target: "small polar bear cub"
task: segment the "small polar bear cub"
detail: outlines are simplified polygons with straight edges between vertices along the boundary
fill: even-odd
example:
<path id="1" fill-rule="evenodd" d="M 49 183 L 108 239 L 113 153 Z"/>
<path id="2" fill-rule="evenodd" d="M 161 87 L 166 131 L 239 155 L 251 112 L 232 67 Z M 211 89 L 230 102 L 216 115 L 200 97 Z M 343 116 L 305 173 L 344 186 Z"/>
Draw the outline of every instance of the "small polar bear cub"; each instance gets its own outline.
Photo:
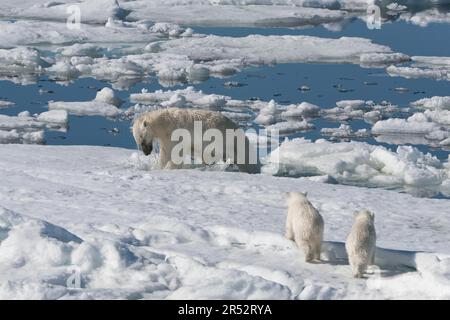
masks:
<path id="1" fill-rule="evenodd" d="M 305 192 L 305 194 L 298 192 L 290 192 L 288 195 L 288 211 L 286 223 L 286 238 L 295 241 L 298 247 L 302 249 L 304 253 L 306 262 L 311 262 L 314 260 L 320 260 L 322 240 L 323 240 L 324 224 L 324 220 L 320 214 L 309 201 Z"/>
<path id="2" fill-rule="evenodd" d="M 367 210 L 362 210 L 355 213 L 355 220 L 345 245 L 352 271 L 354 277 L 359 278 L 363 277 L 368 265 L 373 265 L 375 256 L 376 246 L 376 233 L 374 223 L 374 213 Z"/>

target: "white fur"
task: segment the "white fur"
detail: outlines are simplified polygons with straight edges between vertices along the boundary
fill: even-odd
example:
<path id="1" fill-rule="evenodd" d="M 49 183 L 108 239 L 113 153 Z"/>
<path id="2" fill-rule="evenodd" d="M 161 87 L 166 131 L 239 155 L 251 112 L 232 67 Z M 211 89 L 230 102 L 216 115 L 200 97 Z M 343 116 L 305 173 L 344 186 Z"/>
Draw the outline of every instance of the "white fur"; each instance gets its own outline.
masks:
<path id="1" fill-rule="evenodd" d="M 286 223 L 286 237 L 291 240 L 295 241 L 299 248 L 303 250 L 306 262 L 310 262 L 314 260 L 320 260 L 321 246 L 323 238 L 324 224 L 323 218 L 320 214 L 307 199 L 305 194 L 297 192 L 290 192 L 288 196 L 288 213 Z"/>
<path id="2" fill-rule="evenodd" d="M 346 242 L 346 249 L 352 270 L 353 276 L 359 278 L 363 277 L 368 265 L 373 265 L 374 263 L 376 247 L 376 233 L 374 223 L 374 214 L 367 210 L 363 210 L 355 214 L 355 220 Z"/>
<path id="3" fill-rule="evenodd" d="M 197 158 L 203 159 L 203 151 L 205 147 L 209 142 L 200 144 L 200 148 L 194 144 L 194 121 L 201 121 L 203 132 L 209 129 L 217 129 L 221 131 L 225 141 L 226 133 L 226 129 L 238 129 L 237 125 L 232 121 L 224 116 L 220 113 L 201 109 L 190 109 L 170 108 L 148 112 L 135 119 L 133 126 L 133 135 L 138 146 L 147 154 L 151 153 L 153 140 L 159 140 L 160 144 L 160 164 L 162 168 L 169 169 L 179 168 L 171 160 L 172 149 L 179 141 L 171 141 L 172 132 L 177 129 L 185 129 L 189 131 L 191 135 L 192 153 Z M 260 164 L 249 164 L 247 160 L 245 164 L 238 164 L 239 170 L 250 173 L 258 173 L 260 170 Z M 248 161 L 248 156 L 251 145 L 246 137 L 246 158 Z M 223 161 L 227 162 L 225 150 L 223 151 Z M 228 142 L 224 141 L 225 145 Z"/>

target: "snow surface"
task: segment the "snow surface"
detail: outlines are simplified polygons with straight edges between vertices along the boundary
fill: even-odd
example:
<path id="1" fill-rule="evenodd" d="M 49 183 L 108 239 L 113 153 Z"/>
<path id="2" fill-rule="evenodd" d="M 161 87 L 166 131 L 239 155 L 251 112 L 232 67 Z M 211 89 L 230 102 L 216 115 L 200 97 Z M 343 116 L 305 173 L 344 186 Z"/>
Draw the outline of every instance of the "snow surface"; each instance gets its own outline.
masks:
<path id="1" fill-rule="evenodd" d="M 450 268 L 448 200 L 421 199 L 395 192 L 318 183 L 304 179 L 281 178 L 259 175 L 192 170 L 174 171 L 149 170 L 149 165 L 155 158 L 141 156 L 130 150 L 100 147 L 0 145 L 1 182 L 0 190 L 0 297 L 6 299 L 91 299 L 121 298 L 130 299 L 165 298 L 170 299 L 202 298 L 231 299 L 355 299 L 449 298 Z M 283 238 L 286 209 L 284 202 L 285 191 L 306 191 L 325 219 L 324 263 L 318 264 L 305 264 L 301 253 L 294 243 Z M 365 207 L 375 212 L 378 238 L 377 265 L 367 279 L 353 279 L 347 262 L 343 243 L 352 223 L 354 211 Z M 79 279 L 80 288 L 74 287 Z"/>

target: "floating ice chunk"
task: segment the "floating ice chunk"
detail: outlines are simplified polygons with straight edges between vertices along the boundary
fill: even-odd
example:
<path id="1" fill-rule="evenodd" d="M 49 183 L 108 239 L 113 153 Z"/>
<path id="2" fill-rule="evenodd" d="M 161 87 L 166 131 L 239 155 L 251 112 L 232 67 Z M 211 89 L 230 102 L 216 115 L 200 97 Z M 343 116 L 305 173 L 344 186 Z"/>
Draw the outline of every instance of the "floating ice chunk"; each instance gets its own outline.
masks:
<path id="1" fill-rule="evenodd" d="M 386 6 L 389 10 L 398 12 L 407 10 L 408 8 L 407 6 L 401 5 L 395 2 L 391 3 Z"/>
<path id="2" fill-rule="evenodd" d="M 198 105 L 199 106 L 205 108 L 207 108 L 219 110 L 223 108 L 226 105 L 227 101 L 225 97 L 220 95 L 213 94 L 209 94 L 199 98 L 193 101 L 194 106 Z"/>
<path id="3" fill-rule="evenodd" d="M 364 100 L 344 100 L 336 102 L 336 106 L 339 108 L 350 108 L 354 110 L 361 109 L 366 106 L 366 101 Z"/>
<path id="4" fill-rule="evenodd" d="M 368 186 L 387 187 L 399 186 L 432 187 L 439 189 L 446 176 L 445 169 L 440 161 L 429 154 L 424 154 L 412 147 L 398 147 L 395 153 L 381 146 L 375 146 L 360 142 L 347 142 L 335 143 L 319 140 L 314 143 L 307 140 L 297 138 L 290 141 L 283 142 L 279 148 L 271 153 L 268 158 L 269 166 L 272 161 L 278 163 L 279 174 L 295 174 L 307 176 L 312 175 L 322 175 L 327 174 L 342 183 L 350 183 L 354 184 L 360 182 Z"/>
<path id="5" fill-rule="evenodd" d="M 301 131 L 311 130 L 315 128 L 315 126 L 311 123 L 310 123 L 305 120 L 301 121 L 292 121 L 278 122 L 272 125 L 266 127 L 267 131 L 271 131 L 275 130 L 279 132 L 279 134 L 285 135 Z"/>
<path id="6" fill-rule="evenodd" d="M 430 109 L 445 109 L 450 110 L 450 96 L 446 96 L 442 97 L 438 96 L 433 96 L 435 97 L 421 99 L 411 103 L 412 106 Z"/>
<path id="7" fill-rule="evenodd" d="M 276 102 L 272 99 L 267 105 L 262 108 L 257 116 L 254 121 L 258 124 L 265 125 L 270 125 L 275 123 L 276 121 L 276 116 L 280 111 L 277 106 Z"/>
<path id="8" fill-rule="evenodd" d="M 0 130 L 15 130 L 13 129 L 22 130 L 29 130 L 44 129 L 46 126 L 46 124 L 37 120 L 36 118 L 32 116 L 28 113 L 21 113 L 17 116 L 0 115 Z"/>
<path id="9" fill-rule="evenodd" d="M 69 60 L 64 60 L 66 61 L 59 61 L 50 67 L 45 70 L 52 75 L 56 76 L 57 78 L 66 79 L 74 79 L 80 76 L 81 74 L 80 70 L 71 64 Z"/>
<path id="10" fill-rule="evenodd" d="M 414 14 L 410 13 L 405 13 L 400 15 L 400 19 L 407 21 L 419 26 L 424 27 L 428 26 L 431 23 L 450 23 L 450 14 L 444 10 L 440 10 L 436 8 L 432 8 L 432 9 L 416 12 Z"/>
<path id="11" fill-rule="evenodd" d="M 62 114 L 48 113 L 45 112 L 39 115 L 31 115 L 28 111 L 24 111 L 15 116 L 0 115 L 0 128 L 1 134 L 0 143 L 15 143 L 38 144 L 42 144 L 45 142 L 44 137 L 44 129 L 63 131 L 67 131 L 67 120 Z"/>
<path id="12" fill-rule="evenodd" d="M 2 3 L 2 11 L 6 16 L 10 15 L 15 17 L 48 20 L 53 20 L 65 22 L 67 19 L 70 6 L 77 5 L 77 6 L 83 14 L 83 23 L 91 23 L 96 24 L 101 23 L 105 23 L 108 17 L 113 17 L 116 19 L 122 19 L 126 17 L 129 12 L 119 6 L 116 0 L 79 1 L 68 0 L 52 1 L 45 1 L 41 0 L 31 1 L 11 2 L 8 0 L 4 0 L 5 4 Z"/>
<path id="13" fill-rule="evenodd" d="M 93 101 L 79 102 L 61 102 L 63 101 L 55 102 L 51 101 L 48 105 L 49 110 L 64 110 L 71 114 L 83 116 L 84 115 L 93 116 L 91 115 L 96 115 L 108 117 L 115 117 L 122 113 L 122 111 L 116 107 L 122 103 L 122 100 L 114 96 L 114 92 L 112 89 L 105 87 L 97 93 L 96 97 Z"/>
<path id="14" fill-rule="evenodd" d="M 0 109 L 5 108 L 7 108 L 13 106 L 14 104 L 13 102 L 0 100 Z"/>
<path id="15" fill-rule="evenodd" d="M 372 111 L 371 111 L 364 113 L 364 119 L 368 121 L 369 122 L 375 122 L 382 119 L 382 113 L 378 110 L 374 110 Z"/>
<path id="16" fill-rule="evenodd" d="M 323 109 L 322 113 L 325 118 L 334 120 L 343 121 L 354 119 L 363 119 L 370 123 L 382 119 L 380 118 L 391 116 L 392 114 L 400 111 L 397 106 L 393 105 L 386 101 L 384 101 L 378 104 L 372 101 L 354 100 L 343 100 L 336 103 L 337 107 L 329 109 Z"/>
<path id="17" fill-rule="evenodd" d="M 377 135 L 386 134 L 414 134 L 425 135 L 439 129 L 439 127 L 435 122 L 430 122 L 428 118 L 422 113 L 417 113 L 407 119 L 402 119 L 394 118 L 380 121 L 376 122 L 372 128 L 372 133 Z"/>
<path id="18" fill-rule="evenodd" d="M 230 119 L 237 121 L 250 121 L 253 117 L 253 115 L 248 113 L 240 112 L 221 111 L 221 114 Z"/>
<path id="19" fill-rule="evenodd" d="M 39 51 L 30 48 L 22 47 L 11 49 L 0 49 L 0 71 L 5 72 L 39 72 L 44 68 L 49 66 L 49 64 L 41 58 Z"/>
<path id="20" fill-rule="evenodd" d="M 177 108 L 185 107 L 186 103 L 186 98 L 182 95 L 178 93 L 175 93 L 174 95 L 170 97 L 170 99 L 161 103 L 161 106 L 166 107 L 179 107 Z"/>
<path id="21" fill-rule="evenodd" d="M 153 104 L 157 104 L 166 105 L 170 99 L 180 99 L 176 96 L 183 96 L 187 105 L 191 107 L 210 108 L 215 109 L 219 109 L 224 108 L 230 98 L 230 97 L 220 95 L 212 94 L 206 94 L 201 91 L 197 91 L 191 86 L 184 89 L 176 90 L 168 90 L 166 91 L 160 90 L 150 93 L 145 91 L 141 93 L 137 94 L 130 94 L 130 100 L 135 103 Z"/>
<path id="22" fill-rule="evenodd" d="M 399 76 L 407 78 L 429 78 L 437 80 L 449 80 L 449 74 L 448 70 L 443 70 L 426 68 L 406 67 L 389 66 L 386 70 L 390 76 Z"/>
<path id="23" fill-rule="evenodd" d="M 428 119 L 436 123 L 448 126 L 450 126 L 450 110 L 442 110 L 436 109 L 438 110 L 427 110 L 423 113 Z"/>
<path id="24" fill-rule="evenodd" d="M 116 97 L 113 90 L 107 87 L 106 87 L 96 93 L 95 101 L 103 102 L 106 103 L 119 107 L 123 102 L 120 98 Z"/>
<path id="25" fill-rule="evenodd" d="M 438 110 L 427 110 L 423 113 L 417 113 L 406 119 L 401 119 L 395 118 L 379 121 L 373 126 L 372 131 L 373 135 L 380 135 L 377 140 L 388 142 L 404 143 L 427 144 L 435 145 L 450 137 L 450 111 L 436 109 Z M 400 138 L 395 136 L 397 135 L 403 136 Z M 422 139 L 417 136 L 422 136 Z"/>
<path id="26" fill-rule="evenodd" d="M 0 144 L 45 144 L 44 134 L 44 130 L 30 131 L 20 131 L 14 130 L 6 131 L 0 129 Z"/>
<path id="27" fill-rule="evenodd" d="M 65 102 L 59 101 L 53 102 L 49 102 L 48 106 L 49 110 L 65 110 L 70 114 L 82 116 L 94 116 L 115 117 L 121 114 L 121 110 L 115 106 L 111 104 L 93 100 L 95 101 L 75 102 Z"/>
<path id="28" fill-rule="evenodd" d="M 60 124 L 66 126 L 67 126 L 68 122 L 68 115 L 67 111 L 63 110 L 52 110 L 50 111 L 44 112 L 38 115 L 37 118 L 38 121 L 51 123 Z"/>
<path id="29" fill-rule="evenodd" d="M 400 53 L 368 53 L 360 55 L 360 61 L 363 66 L 382 66 L 399 63 L 411 61 L 410 57 L 404 54 Z"/>
<path id="30" fill-rule="evenodd" d="M 337 39 L 332 39 L 304 36 L 274 36 L 252 35 L 245 37 L 225 37 L 210 35 L 209 36 L 186 39 L 177 39 L 165 42 L 160 45 L 164 52 L 175 54 L 182 52 L 194 60 L 206 60 L 243 59 L 246 63 L 255 64 L 273 64 L 273 62 L 284 63 L 307 62 L 341 62 L 360 63 L 360 59 L 363 54 L 374 53 L 392 53 L 390 48 L 372 43 L 370 40 L 362 38 L 354 38 L 344 37 Z"/>
<path id="31" fill-rule="evenodd" d="M 301 104 L 297 105 L 293 105 L 287 106 L 286 110 L 281 113 L 281 117 L 285 119 L 288 118 L 293 118 L 300 117 L 307 118 L 316 117 L 319 115 L 320 109 L 318 106 L 307 102 L 302 102 Z"/>
<path id="32" fill-rule="evenodd" d="M 191 82 L 199 82 L 208 80 L 210 76 L 210 71 L 208 68 L 200 66 L 192 65 L 187 71 L 187 79 Z"/>
<path id="33" fill-rule="evenodd" d="M 354 132 L 350 126 L 345 124 L 341 124 L 339 128 L 322 128 L 320 132 L 324 135 L 331 136 L 335 138 L 341 139 L 356 138 L 363 138 L 369 136 L 370 134 L 367 129 L 360 129 Z"/>
<path id="34" fill-rule="evenodd" d="M 305 7 L 296 2 L 294 7 L 292 2 L 282 1 L 228 1 L 171 1 L 153 0 L 151 5 L 144 1 L 132 1 L 121 4 L 124 8 L 128 8 L 131 12 L 128 18 L 135 20 L 149 19 L 153 21 L 162 22 L 171 22 L 184 25 L 203 26 L 219 26 L 236 27 L 240 26 L 275 27 L 294 27 L 312 25 L 339 23 L 348 17 L 346 11 L 336 10 L 335 5 L 332 10 L 321 8 L 327 5 L 320 3 L 318 8 Z"/>

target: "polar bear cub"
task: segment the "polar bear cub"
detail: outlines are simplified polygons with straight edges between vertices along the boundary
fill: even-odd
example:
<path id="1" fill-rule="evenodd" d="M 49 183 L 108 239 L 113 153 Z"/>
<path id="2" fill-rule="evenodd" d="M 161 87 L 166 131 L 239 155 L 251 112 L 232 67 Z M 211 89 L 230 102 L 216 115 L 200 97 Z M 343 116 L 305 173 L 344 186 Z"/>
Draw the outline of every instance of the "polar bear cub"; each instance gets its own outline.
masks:
<path id="1" fill-rule="evenodd" d="M 352 271 L 354 277 L 359 278 L 363 277 L 368 265 L 373 265 L 375 256 L 376 246 L 376 233 L 374 223 L 374 213 L 367 210 L 362 210 L 355 213 L 355 220 L 345 245 Z"/>
<path id="2" fill-rule="evenodd" d="M 286 223 L 286 238 L 295 241 L 298 247 L 301 248 L 304 253 L 306 262 L 311 262 L 314 260 L 320 260 L 321 248 L 323 238 L 324 226 L 324 222 L 322 217 L 320 214 L 309 201 L 305 192 L 305 194 L 298 192 L 290 192 L 288 195 L 288 211 Z"/>

